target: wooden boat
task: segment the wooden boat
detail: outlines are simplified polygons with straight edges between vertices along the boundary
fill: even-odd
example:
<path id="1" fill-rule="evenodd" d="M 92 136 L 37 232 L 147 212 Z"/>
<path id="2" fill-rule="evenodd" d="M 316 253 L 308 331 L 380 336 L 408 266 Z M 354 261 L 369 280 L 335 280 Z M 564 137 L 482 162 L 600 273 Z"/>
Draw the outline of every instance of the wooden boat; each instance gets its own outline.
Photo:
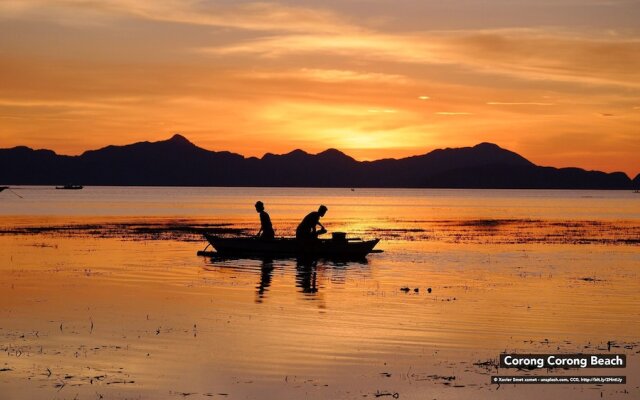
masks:
<path id="1" fill-rule="evenodd" d="M 83 186 L 81 185 L 66 185 L 62 186 L 56 186 L 56 189 L 63 190 L 78 190 L 83 189 Z"/>
<path id="2" fill-rule="evenodd" d="M 282 257 L 352 259 L 361 259 L 373 251 L 379 239 L 368 240 L 352 239 L 347 240 L 321 239 L 309 242 L 302 242 L 292 238 L 278 238 L 271 240 L 264 240 L 257 238 L 238 237 L 234 238 L 223 238 L 208 234 L 204 234 L 206 238 L 215 249 L 219 255 L 228 256 L 269 257 L 282 258 Z"/>

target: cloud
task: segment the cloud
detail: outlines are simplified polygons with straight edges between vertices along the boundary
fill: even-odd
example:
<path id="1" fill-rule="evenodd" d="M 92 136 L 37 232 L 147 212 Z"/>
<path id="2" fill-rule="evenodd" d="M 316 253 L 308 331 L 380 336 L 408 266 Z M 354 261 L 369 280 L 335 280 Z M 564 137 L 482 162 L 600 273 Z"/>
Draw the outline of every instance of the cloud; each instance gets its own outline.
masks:
<path id="1" fill-rule="evenodd" d="M 527 80 L 549 80 L 596 85 L 611 85 L 631 87 L 640 87 L 640 38 L 602 38 L 563 32 L 555 32 L 548 30 L 512 30 L 403 33 L 388 34 L 361 30 L 356 34 L 290 34 L 265 36 L 214 47 L 200 48 L 200 52 L 217 55 L 248 55 L 269 58 L 282 58 L 295 55 L 322 55 L 328 57 L 350 57 L 361 61 L 401 63 L 432 65 L 459 65 L 477 73 L 505 75 Z"/>
<path id="2" fill-rule="evenodd" d="M 126 102 L 126 99 L 119 98 L 111 101 L 79 101 L 57 100 L 33 99 L 29 100 L 5 99 L 0 98 L 0 107 L 10 107 L 31 108 L 35 107 L 46 108 L 71 108 L 75 109 L 82 108 L 103 108 L 108 109 L 125 107 L 121 103 Z"/>
<path id="3" fill-rule="evenodd" d="M 15 18 L 23 18 L 37 16 L 45 17 L 52 13 L 58 16 L 71 16 L 72 18 L 63 18 L 63 22 L 73 23 L 83 20 L 82 15 L 109 15 L 117 17 L 131 17 L 148 20 L 164 22 L 258 31 L 303 32 L 338 32 L 353 31 L 355 27 L 336 14 L 330 11 L 306 7 L 299 7 L 263 2 L 235 3 L 229 6 L 212 1 L 208 2 L 192 0 L 60 0 L 53 1 L 45 0 L 6 0 L 0 3 L 0 16 Z"/>
<path id="4" fill-rule="evenodd" d="M 472 115 L 472 113 L 466 112 L 435 112 L 435 114 L 440 115 L 448 116 L 467 115 Z"/>
<path id="5" fill-rule="evenodd" d="M 374 82 L 380 83 L 407 84 L 411 81 L 406 76 L 395 74 L 368 72 L 362 72 L 350 70 L 328 69 L 324 69 L 302 68 L 303 69 L 275 72 L 261 72 L 251 71 L 241 75 L 253 79 L 289 79 L 304 80 L 328 83 L 361 82 L 369 83 Z"/>
<path id="6" fill-rule="evenodd" d="M 609 84 L 640 87 L 640 39 L 636 37 L 612 39 L 547 30 L 504 30 L 504 31 L 465 33 L 446 37 L 442 40 L 449 45 L 442 50 L 458 62 L 476 67 L 480 70 L 511 74 L 533 79 L 550 79 L 591 84 Z"/>
<path id="7" fill-rule="evenodd" d="M 397 110 L 391 109 L 368 109 L 370 110 L 366 110 L 370 113 L 397 113 Z"/>
<path id="8" fill-rule="evenodd" d="M 275 58 L 298 54 L 318 54 L 338 56 L 356 57 L 363 60 L 390 60 L 396 62 L 424 63 L 435 62 L 445 62 L 437 58 L 435 53 L 431 56 L 429 43 L 419 44 L 417 38 L 404 37 L 399 35 L 389 35 L 372 32 L 360 32 L 356 34 L 342 34 L 338 35 L 326 34 L 295 34 L 267 36 L 227 45 L 197 49 L 203 53 L 223 55 L 243 54 L 256 55 L 269 58 Z"/>
<path id="9" fill-rule="evenodd" d="M 327 9 L 261 2 L 239 3 L 226 3 L 189 0 L 159 0 L 151 1 L 129 0 L 61 0 L 54 2 L 42 0 L 6 0 L 0 3 L 0 18 L 25 18 L 36 15 L 43 19 L 81 23 L 99 16 L 135 18 L 175 24 L 184 24 L 247 31 L 250 35 L 236 35 L 220 45 L 198 47 L 196 52 L 218 55 L 243 55 L 274 58 L 308 54 L 348 58 L 365 62 L 383 62 L 428 65 L 458 65 L 477 73 L 506 75 L 528 80 L 548 80 L 597 85 L 611 85 L 640 88 L 640 38 L 633 36 L 571 32 L 549 29 L 512 29 L 404 32 L 398 29 L 386 32 L 367 28 L 354 20 Z M 352 80 L 334 75 L 333 80 Z"/>
<path id="10" fill-rule="evenodd" d="M 552 103 L 532 102 L 488 102 L 485 104 L 490 105 L 505 105 L 509 106 L 511 105 L 518 106 L 522 105 L 527 106 L 531 105 L 532 106 L 552 106 L 556 104 Z"/>

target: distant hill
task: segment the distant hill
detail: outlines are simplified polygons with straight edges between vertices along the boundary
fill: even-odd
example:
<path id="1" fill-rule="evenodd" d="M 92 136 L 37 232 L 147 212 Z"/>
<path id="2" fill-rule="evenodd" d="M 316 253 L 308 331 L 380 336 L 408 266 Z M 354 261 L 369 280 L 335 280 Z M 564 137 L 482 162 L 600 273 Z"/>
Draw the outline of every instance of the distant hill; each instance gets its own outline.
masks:
<path id="1" fill-rule="evenodd" d="M 0 184 L 56 185 L 70 183 L 88 185 L 193 186 L 257 186 L 280 187 L 396 187 L 419 188 L 547 188 L 580 189 L 629 189 L 640 186 L 640 174 L 633 181 L 623 172 L 608 173 L 572 168 L 559 168 L 537 166 L 520 155 L 490 143 L 482 143 L 472 147 L 438 149 L 423 155 L 405 158 L 360 162 L 335 149 L 329 149 L 317 154 L 310 154 L 298 149 L 283 155 L 266 154 L 260 159 L 254 157 L 246 158 L 236 153 L 211 151 L 200 148 L 181 135 L 175 135 L 168 140 L 155 142 L 141 142 L 123 146 L 109 146 L 74 156 L 59 155 L 49 150 L 35 150 L 22 146 L 0 150 Z"/>

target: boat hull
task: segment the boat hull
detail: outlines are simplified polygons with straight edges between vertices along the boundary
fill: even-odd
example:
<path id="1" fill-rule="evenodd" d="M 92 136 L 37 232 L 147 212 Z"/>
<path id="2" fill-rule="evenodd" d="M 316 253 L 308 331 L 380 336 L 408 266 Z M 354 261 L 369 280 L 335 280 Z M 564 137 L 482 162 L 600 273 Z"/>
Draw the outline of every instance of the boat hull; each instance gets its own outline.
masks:
<path id="1" fill-rule="evenodd" d="M 56 186 L 55 189 L 60 190 L 79 190 L 83 189 L 83 186 L 81 185 L 67 185 L 63 186 Z"/>
<path id="2" fill-rule="evenodd" d="M 363 258 L 373 250 L 379 239 L 364 241 L 340 241 L 321 239 L 311 242 L 301 242 L 295 239 L 285 238 L 278 238 L 271 240 L 264 240 L 256 238 L 221 238 L 208 234 L 204 234 L 208 241 L 214 247 L 218 254 L 226 256 L 273 257 L 321 258 L 352 259 Z"/>

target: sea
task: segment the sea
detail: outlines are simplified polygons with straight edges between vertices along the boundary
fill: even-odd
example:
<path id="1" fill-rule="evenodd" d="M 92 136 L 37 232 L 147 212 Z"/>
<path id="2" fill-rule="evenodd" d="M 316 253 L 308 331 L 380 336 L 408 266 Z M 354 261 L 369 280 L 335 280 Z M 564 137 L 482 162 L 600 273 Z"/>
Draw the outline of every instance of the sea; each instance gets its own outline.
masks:
<path id="1" fill-rule="evenodd" d="M 76 191 L 44 186 L 17 186 L 0 194 L 0 399 L 208 399 L 388 399 L 635 398 L 640 397 L 640 195 L 631 191 L 303 188 L 88 187 Z M 293 236 L 298 221 L 322 204 L 329 208 L 321 223 L 331 232 L 346 232 L 349 238 L 378 239 L 377 252 L 360 261 L 231 259 L 196 253 L 208 247 L 203 232 L 232 237 L 256 235 L 260 226 L 254 203 L 263 201 L 278 236 Z M 535 354 L 625 354 L 628 363 L 623 369 L 504 369 L 497 360 L 502 353 Z M 493 376 L 588 376 L 626 376 L 626 384 L 494 384 Z"/>

